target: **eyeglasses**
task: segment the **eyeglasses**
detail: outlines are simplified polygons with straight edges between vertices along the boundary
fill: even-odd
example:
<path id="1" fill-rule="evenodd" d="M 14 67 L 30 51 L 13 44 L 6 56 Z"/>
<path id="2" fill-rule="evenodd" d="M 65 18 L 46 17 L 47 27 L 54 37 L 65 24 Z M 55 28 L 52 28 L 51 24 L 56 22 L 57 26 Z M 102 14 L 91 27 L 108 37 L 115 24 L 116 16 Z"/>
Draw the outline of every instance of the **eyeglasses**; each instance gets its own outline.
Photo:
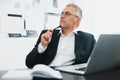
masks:
<path id="1" fill-rule="evenodd" d="M 61 16 L 63 15 L 64 16 L 71 16 L 72 15 L 79 18 L 78 16 L 73 14 L 69 12 L 63 12 L 62 11 Z"/>

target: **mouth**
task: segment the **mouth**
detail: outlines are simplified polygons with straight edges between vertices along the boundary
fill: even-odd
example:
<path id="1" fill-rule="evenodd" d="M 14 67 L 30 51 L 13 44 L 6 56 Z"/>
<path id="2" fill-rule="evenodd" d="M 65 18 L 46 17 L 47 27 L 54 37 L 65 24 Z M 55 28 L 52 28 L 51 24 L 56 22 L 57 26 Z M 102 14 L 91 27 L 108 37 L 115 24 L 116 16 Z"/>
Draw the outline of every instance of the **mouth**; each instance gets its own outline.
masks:
<path id="1" fill-rule="evenodd" d="M 66 22 L 64 20 L 60 20 L 61 24 L 62 23 Z"/>
<path id="2" fill-rule="evenodd" d="M 65 23 L 65 22 L 62 18 L 60 21 L 60 25 L 64 25 Z"/>

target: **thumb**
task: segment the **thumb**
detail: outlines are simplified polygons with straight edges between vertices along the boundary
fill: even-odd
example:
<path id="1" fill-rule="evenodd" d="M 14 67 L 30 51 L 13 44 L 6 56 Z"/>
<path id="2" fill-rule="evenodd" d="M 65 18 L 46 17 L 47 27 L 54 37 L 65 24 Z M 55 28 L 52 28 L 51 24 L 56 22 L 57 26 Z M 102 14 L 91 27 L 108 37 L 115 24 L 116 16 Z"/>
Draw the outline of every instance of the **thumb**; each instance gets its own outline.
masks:
<path id="1" fill-rule="evenodd" d="M 51 37 L 53 32 L 53 31 L 54 30 L 50 29 L 48 31 L 50 35 Z"/>

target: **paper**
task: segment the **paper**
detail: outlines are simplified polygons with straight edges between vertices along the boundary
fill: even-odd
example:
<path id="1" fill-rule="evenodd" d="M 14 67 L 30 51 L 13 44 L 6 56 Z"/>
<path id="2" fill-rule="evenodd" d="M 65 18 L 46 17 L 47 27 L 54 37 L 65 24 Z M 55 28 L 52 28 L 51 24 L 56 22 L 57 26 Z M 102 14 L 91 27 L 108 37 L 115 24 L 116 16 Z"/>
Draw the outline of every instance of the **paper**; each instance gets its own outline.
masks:
<path id="1" fill-rule="evenodd" d="M 62 77 L 59 71 L 56 70 L 49 67 L 49 66 L 41 64 L 36 65 L 33 69 L 32 76 L 38 77 L 49 78 L 53 78 L 62 79 Z"/>
<path id="2" fill-rule="evenodd" d="M 23 69 L 9 70 L 6 74 L 2 76 L 2 79 L 14 80 L 15 78 L 15 80 L 18 79 L 22 79 L 22 80 L 26 79 L 30 79 L 30 80 L 34 77 L 49 78 L 63 79 L 62 78 L 62 77 L 59 71 L 53 69 L 48 66 L 41 64 L 34 66 L 34 68 L 32 69 Z"/>
<path id="3" fill-rule="evenodd" d="M 23 79 L 21 80 L 28 79 L 32 79 L 31 72 L 33 71 L 29 69 L 24 69 L 26 70 L 9 70 L 7 74 L 6 72 L 6 74 L 2 76 L 2 79 L 14 80 L 15 79 Z"/>

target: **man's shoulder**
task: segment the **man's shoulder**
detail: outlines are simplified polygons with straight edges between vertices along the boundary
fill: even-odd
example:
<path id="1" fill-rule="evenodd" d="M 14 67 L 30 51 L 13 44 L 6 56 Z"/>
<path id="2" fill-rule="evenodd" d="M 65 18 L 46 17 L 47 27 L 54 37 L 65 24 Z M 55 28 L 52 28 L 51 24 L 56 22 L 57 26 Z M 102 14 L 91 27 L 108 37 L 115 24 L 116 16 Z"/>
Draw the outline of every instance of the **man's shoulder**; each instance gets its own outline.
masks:
<path id="1" fill-rule="evenodd" d="M 93 34 L 87 32 L 81 31 L 77 31 L 77 34 L 81 36 L 93 36 Z"/>
<path id="2" fill-rule="evenodd" d="M 79 39 L 81 39 L 85 41 L 88 40 L 86 41 L 91 41 L 92 40 L 94 44 L 96 41 L 93 34 L 87 32 L 81 31 L 77 31 L 77 36 L 78 34 Z"/>

